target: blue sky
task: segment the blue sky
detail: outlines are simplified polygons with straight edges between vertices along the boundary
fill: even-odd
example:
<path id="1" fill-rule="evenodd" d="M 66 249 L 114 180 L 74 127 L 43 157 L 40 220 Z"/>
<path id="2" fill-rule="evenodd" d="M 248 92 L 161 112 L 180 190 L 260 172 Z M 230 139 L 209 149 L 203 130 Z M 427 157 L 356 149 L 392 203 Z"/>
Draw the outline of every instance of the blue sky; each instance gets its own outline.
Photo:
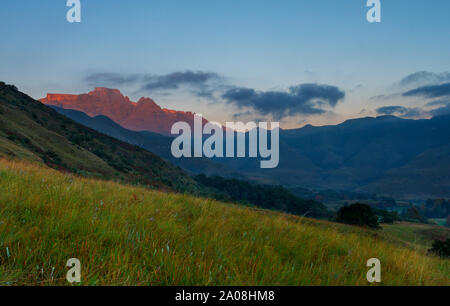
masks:
<path id="1" fill-rule="evenodd" d="M 0 47 L 0 80 L 14 84 L 37 99 L 49 92 L 78 93 L 90 91 L 96 86 L 116 87 L 134 99 L 148 95 L 165 107 L 199 112 L 209 119 L 219 121 L 232 120 L 239 113 L 242 120 L 265 119 L 280 119 L 283 127 L 296 127 L 307 123 L 329 124 L 364 115 L 376 115 L 376 109 L 387 106 L 401 106 L 409 110 L 416 110 L 416 117 L 430 116 L 430 109 L 425 105 L 433 99 L 422 96 L 403 96 L 402 93 L 431 82 L 429 77 L 401 88 L 397 83 L 408 75 L 421 71 L 432 73 L 431 77 L 437 86 L 449 81 L 444 74 L 450 70 L 450 0 L 382 0 L 382 23 L 368 23 L 366 19 L 366 0 L 335 1 L 331 0 L 160 0 L 82 0 L 82 22 L 78 24 L 66 22 L 66 0 L 46 0 L 40 1 L 17 0 L 3 1 L 0 11 L 0 33 L 2 40 Z M 149 76 L 159 80 L 173 73 L 186 71 L 210 73 L 218 76 L 209 88 L 214 91 L 214 98 L 202 96 L 190 87 L 199 85 L 185 82 L 183 86 L 143 91 L 142 86 L 131 81 L 121 84 L 111 84 L 102 79 L 91 82 L 85 81 L 89 76 L 108 73 L 125 77 L 137 76 L 141 83 Z M 335 103 L 301 100 L 297 94 L 289 93 L 289 88 L 306 83 L 333 86 L 346 95 Z M 288 97 L 287 111 L 277 118 L 273 118 L 272 107 L 258 107 L 258 103 L 278 103 L 268 99 L 267 92 L 275 92 L 279 98 Z M 235 88 L 255 90 L 252 100 L 226 100 L 224 92 Z M 302 109 L 291 105 L 297 101 L 313 104 L 324 111 L 313 113 L 302 113 Z M 447 96 L 443 96 L 441 106 L 446 106 Z"/>

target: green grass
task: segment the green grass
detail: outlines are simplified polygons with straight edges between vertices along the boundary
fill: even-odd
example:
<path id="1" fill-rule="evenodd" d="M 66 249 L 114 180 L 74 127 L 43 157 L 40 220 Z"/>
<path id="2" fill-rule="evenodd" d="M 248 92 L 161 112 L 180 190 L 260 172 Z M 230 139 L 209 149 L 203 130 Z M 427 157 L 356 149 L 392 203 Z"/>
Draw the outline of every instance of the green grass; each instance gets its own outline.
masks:
<path id="1" fill-rule="evenodd" d="M 382 225 L 385 236 L 398 242 L 409 246 L 420 251 L 425 252 L 430 248 L 434 240 L 444 240 L 450 237 L 450 228 L 429 224 L 425 224 L 405 222 L 397 222 L 399 223 Z"/>
<path id="2" fill-rule="evenodd" d="M 221 203 L 207 199 L 156 191 L 104 181 L 78 177 L 31 164 L 0 160 L 0 285 L 67 285 L 65 263 L 71 257 L 79 258 L 82 265 L 82 285 L 368 285 L 366 261 L 373 257 L 381 259 L 382 285 L 449 285 L 450 261 L 428 256 L 423 252 L 389 241 L 382 232 L 297 217 L 291 215 Z"/>

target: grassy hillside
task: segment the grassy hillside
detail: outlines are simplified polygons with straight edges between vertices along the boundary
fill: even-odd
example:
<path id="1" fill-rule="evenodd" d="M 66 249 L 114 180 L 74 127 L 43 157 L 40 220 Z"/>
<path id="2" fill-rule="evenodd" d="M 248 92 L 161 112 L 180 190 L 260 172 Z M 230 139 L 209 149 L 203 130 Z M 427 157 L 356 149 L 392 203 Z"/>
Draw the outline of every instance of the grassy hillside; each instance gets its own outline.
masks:
<path id="1" fill-rule="evenodd" d="M 382 261 L 382 285 L 449 285 L 450 261 L 426 256 L 421 252 L 386 240 L 382 232 L 363 229 L 272 212 L 242 207 L 184 195 L 167 193 L 92 179 L 78 177 L 28 163 L 0 160 L 0 284 L 68 285 L 65 279 L 67 259 L 74 257 L 81 259 L 83 285 L 366 285 L 366 260 L 375 256 Z"/>
<path id="2" fill-rule="evenodd" d="M 61 115 L 52 109 L 18 91 L 13 87 L 0 82 L 0 156 L 42 163 L 56 169 L 88 176 L 110 179 L 180 191 L 191 191 L 197 189 L 197 184 L 181 170 L 151 153 L 141 148 L 115 139 L 85 127 Z"/>
<path id="3" fill-rule="evenodd" d="M 420 251 L 425 252 L 431 247 L 434 240 L 444 240 L 450 237 L 450 228 L 429 224 L 425 224 L 405 222 L 401 222 L 393 224 L 382 224 L 384 234 L 391 239 L 396 240 L 400 243 L 407 245 L 415 249 L 422 250 Z"/>

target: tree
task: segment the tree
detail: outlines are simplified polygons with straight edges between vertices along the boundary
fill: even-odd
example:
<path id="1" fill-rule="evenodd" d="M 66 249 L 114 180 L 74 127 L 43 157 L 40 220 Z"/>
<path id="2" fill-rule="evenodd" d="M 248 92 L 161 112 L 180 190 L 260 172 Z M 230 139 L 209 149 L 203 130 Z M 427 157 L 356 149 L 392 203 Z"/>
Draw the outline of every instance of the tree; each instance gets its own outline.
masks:
<path id="1" fill-rule="evenodd" d="M 369 205 L 357 203 L 347 206 L 343 207 L 337 212 L 337 216 L 336 221 L 342 223 L 366 227 L 375 228 L 379 228 L 378 217 Z"/>
<path id="2" fill-rule="evenodd" d="M 429 252 L 445 258 L 450 258 L 450 238 L 447 238 L 445 241 L 435 240 L 432 245 L 432 247 L 430 250 L 429 248 Z"/>

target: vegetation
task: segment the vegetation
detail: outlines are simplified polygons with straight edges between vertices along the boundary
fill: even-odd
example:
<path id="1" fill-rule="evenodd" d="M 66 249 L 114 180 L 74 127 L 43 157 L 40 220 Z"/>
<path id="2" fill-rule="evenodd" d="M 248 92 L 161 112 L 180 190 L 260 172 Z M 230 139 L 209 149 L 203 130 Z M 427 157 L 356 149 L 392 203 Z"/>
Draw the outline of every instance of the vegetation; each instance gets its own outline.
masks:
<path id="1" fill-rule="evenodd" d="M 379 228 L 378 217 L 369 205 L 357 203 L 351 205 L 342 207 L 337 213 L 336 221 L 342 223 L 372 228 Z"/>
<path id="2" fill-rule="evenodd" d="M 428 218 L 447 218 L 447 216 L 450 216 L 450 200 L 442 199 L 428 199 L 425 203 L 425 204 L 420 207 L 419 208 L 420 213 L 424 216 Z"/>
<path id="3" fill-rule="evenodd" d="M 425 217 L 421 215 L 419 210 L 416 207 L 412 206 L 414 207 L 410 207 L 402 217 L 402 219 L 407 221 L 414 222 L 425 223 L 429 223 L 429 221 Z"/>
<path id="4" fill-rule="evenodd" d="M 431 249 L 430 248 L 430 252 L 442 257 L 449 258 L 450 258 L 450 238 L 449 238 L 444 241 L 438 240 L 436 240 L 434 241 Z"/>
<path id="5" fill-rule="evenodd" d="M 67 259 L 74 257 L 81 260 L 82 285 L 366 285 L 367 259 L 374 257 L 379 258 L 382 264 L 382 285 L 449 285 L 450 261 L 431 256 L 385 238 L 382 232 L 368 229 L 321 221 L 269 211 L 227 204 L 180 194 L 167 193 L 95 179 L 83 178 L 27 163 L 0 160 L 0 285 L 68 285 L 65 279 Z"/>
<path id="6" fill-rule="evenodd" d="M 241 180 L 233 179 L 228 179 L 218 176 L 207 177 L 203 174 L 197 176 L 196 179 L 199 183 L 212 189 L 211 196 L 218 200 L 233 202 L 248 205 L 252 205 L 268 209 L 278 210 L 294 214 L 320 218 L 329 216 L 325 206 L 319 202 L 312 200 L 306 200 L 298 198 L 289 191 L 281 186 L 276 186 L 256 184 Z"/>

